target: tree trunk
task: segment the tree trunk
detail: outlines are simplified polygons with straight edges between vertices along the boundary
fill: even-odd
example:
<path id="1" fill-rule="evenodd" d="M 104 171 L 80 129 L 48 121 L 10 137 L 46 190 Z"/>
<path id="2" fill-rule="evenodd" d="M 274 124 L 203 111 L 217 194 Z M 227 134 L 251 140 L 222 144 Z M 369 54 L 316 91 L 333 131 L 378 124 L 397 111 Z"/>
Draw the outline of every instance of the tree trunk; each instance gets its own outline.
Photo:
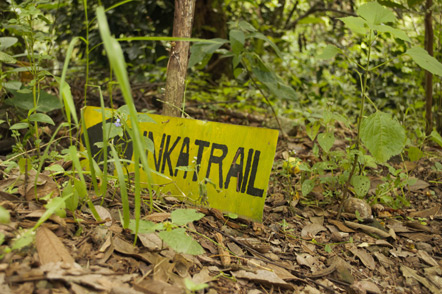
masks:
<path id="1" fill-rule="evenodd" d="M 433 76 L 430 72 L 426 71 L 425 74 L 425 86 L 426 108 L 426 134 L 428 135 L 432 132 L 433 126 L 432 110 L 433 94 Z M 433 0 L 426 0 L 425 23 L 425 49 L 428 51 L 429 55 L 433 56 L 433 51 L 434 35 L 432 23 L 432 12 Z"/>
<path id="2" fill-rule="evenodd" d="M 185 81 L 188 64 L 188 58 L 190 43 L 186 41 L 178 41 L 176 42 L 172 42 L 167 70 L 167 74 L 165 96 L 165 103 L 162 114 L 170 116 L 180 116 L 185 90 Z M 173 28 L 173 36 L 191 38 L 191 33 L 195 7 L 195 0 L 175 0 L 175 6 Z"/>

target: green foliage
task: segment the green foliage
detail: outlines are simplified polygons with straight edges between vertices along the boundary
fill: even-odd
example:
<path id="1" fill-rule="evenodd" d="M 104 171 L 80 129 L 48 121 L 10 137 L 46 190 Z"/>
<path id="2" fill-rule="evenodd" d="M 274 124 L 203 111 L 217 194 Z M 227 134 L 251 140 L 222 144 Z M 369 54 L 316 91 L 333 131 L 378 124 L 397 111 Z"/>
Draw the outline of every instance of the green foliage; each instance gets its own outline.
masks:
<path id="1" fill-rule="evenodd" d="M 205 215 L 197 212 L 193 209 L 177 209 L 171 213 L 171 223 L 167 222 L 163 223 L 155 223 L 150 221 L 140 220 L 139 223 L 138 233 L 152 233 L 159 230 L 159 237 L 174 250 L 181 253 L 196 255 L 204 253 L 204 249 L 191 237 L 187 235 L 185 225 L 194 221 L 201 219 Z M 136 221 L 131 219 L 128 228 L 135 234 L 137 232 L 136 227 Z"/>
<path id="2" fill-rule="evenodd" d="M 406 54 L 410 56 L 419 66 L 435 75 L 442 76 L 442 64 L 435 58 L 429 55 L 427 51 L 425 49 L 416 46 L 416 47 L 411 48 L 406 51 Z"/>
<path id="3" fill-rule="evenodd" d="M 1 206 L 0 207 L 0 223 L 2 224 L 6 224 L 10 222 L 10 215 L 8 210 Z"/>
<path id="4" fill-rule="evenodd" d="M 196 283 L 191 280 L 187 278 L 185 280 L 184 278 L 184 283 L 187 290 L 191 291 L 193 294 L 195 291 L 199 291 L 204 289 L 208 287 L 209 287 L 209 285 L 205 283 L 196 284 Z"/>
<path id="5" fill-rule="evenodd" d="M 182 226 L 186 224 L 200 219 L 205 216 L 204 215 L 204 214 L 196 212 L 195 210 L 191 209 L 176 209 L 178 210 L 174 210 L 171 214 L 171 218 L 172 222 L 178 226 Z"/>
<path id="6" fill-rule="evenodd" d="M 190 254 L 197 255 L 201 254 L 205 252 L 203 248 L 191 237 L 187 235 L 184 228 L 178 228 L 170 231 L 163 231 L 159 232 L 159 237 L 166 243 L 174 250 L 180 253 Z"/>
<path id="7" fill-rule="evenodd" d="M 403 128 L 396 120 L 391 118 L 391 115 L 381 112 L 377 112 L 362 121 L 360 132 L 361 134 L 361 140 L 368 149 L 374 158 L 380 162 L 385 162 L 393 156 L 401 153 L 405 145 L 406 136 Z"/>

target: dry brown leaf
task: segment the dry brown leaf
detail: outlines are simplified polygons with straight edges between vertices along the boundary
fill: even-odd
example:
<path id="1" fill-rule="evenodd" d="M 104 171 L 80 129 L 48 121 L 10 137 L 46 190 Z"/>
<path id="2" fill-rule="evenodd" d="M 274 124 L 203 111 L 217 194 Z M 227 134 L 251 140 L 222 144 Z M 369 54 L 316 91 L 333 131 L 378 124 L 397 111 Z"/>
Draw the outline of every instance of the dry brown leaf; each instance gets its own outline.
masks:
<path id="1" fill-rule="evenodd" d="M 214 280 L 214 277 L 211 276 L 207 267 L 204 267 L 200 272 L 196 274 L 192 277 L 192 281 L 196 284 L 200 284 L 209 282 Z"/>
<path id="2" fill-rule="evenodd" d="M 72 265 L 75 261 L 58 237 L 51 231 L 42 225 L 37 231 L 36 236 L 36 246 L 40 261 L 41 264 L 55 263 L 61 261 Z"/>
<path id="3" fill-rule="evenodd" d="M 241 271 L 232 272 L 232 274 L 235 278 L 239 278 L 254 281 L 252 282 L 260 283 L 268 285 L 271 285 L 287 289 L 293 289 L 292 285 L 286 282 L 279 277 L 273 272 L 264 270 L 257 270 L 255 274 L 255 272 L 250 272 L 243 270 L 239 270 Z"/>
<path id="4" fill-rule="evenodd" d="M 28 182 L 25 190 L 23 185 L 19 187 L 19 191 L 24 197 L 25 195 L 26 200 L 30 201 L 36 198 L 41 198 L 51 194 L 51 198 L 55 198 L 55 197 L 59 196 L 59 191 L 58 186 L 51 176 L 49 176 L 42 174 L 38 174 L 37 184 L 35 188 L 35 175 L 29 176 Z"/>
<path id="5" fill-rule="evenodd" d="M 437 287 L 442 288 L 442 270 L 440 266 L 434 266 L 436 267 L 424 268 L 425 276 L 437 286 Z"/>
<path id="6" fill-rule="evenodd" d="M 261 253 L 266 253 L 270 251 L 270 244 L 266 242 L 264 242 L 256 238 L 249 238 L 237 237 L 236 240 L 243 243 L 248 246 L 257 251 Z"/>
<path id="7" fill-rule="evenodd" d="M 328 222 L 334 225 L 341 231 L 347 233 L 353 233 L 356 232 L 345 225 L 345 224 L 339 221 L 331 219 L 329 219 Z"/>
<path id="8" fill-rule="evenodd" d="M 302 280 L 290 273 L 289 271 L 282 267 L 280 267 L 274 264 L 267 264 L 266 267 L 273 270 L 278 277 L 284 280 Z"/>
<path id="9" fill-rule="evenodd" d="M 440 289 L 435 286 L 425 278 L 421 276 L 418 275 L 416 271 L 410 268 L 403 265 L 399 267 L 400 268 L 402 272 L 404 277 L 409 279 L 410 278 L 416 280 L 423 285 L 433 293 L 440 293 Z"/>
<path id="10" fill-rule="evenodd" d="M 416 180 L 416 182 L 412 185 L 407 186 L 406 188 L 410 191 L 415 192 L 419 190 L 423 190 L 429 187 L 429 183 L 420 179 L 414 178 L 415 177 L 410 177 L 409 180 Z"/>
<path id="11" fill-rule="evenodd" d="M 99 205 L 95 205 L 95 208 L 97 212 L 100 217 L 101 220 L 109 220 L 104 224 L 108 227 L 110 227 L 112 224 L 112 216 L 108 209 L 104 208 L 104 207 Z"/>
<path id="12" fill-rule="evenodd" d="M 173 261 L 175 265 L 174 270 L 177 272 L 180 277 L 185 278 L 190 277 L 189 272 L 189 268 L 193 265 L 192 261 L 187 259 L 181 254 L 176 254 L 174 257 Z"/>
<path id="13" fill-rule="evenodd" d="M 222 265 L 225 267 L 229 267 L 231 263 L 230 253 L 228 251 L 224 246 L 223 241 L 223 237 L 219 232 L 215 233 L 215 238 L 218 244 L 217 246 Z"/>
<path id="14" fill-rule="evenodd" d="M 0 273 L 0 293 L 5 294 L 13 294 L 13 293 L 9 287 L 7 283 L 5 283 L 5 273 Z"/>
<path id="15" fill-rule="evenodd" d="M 310 224 L 308 225 L 303 227 L 302 231 L 301 232 L 301 237 L 305 239 L 313 239 L 318 232 L 322 231 L 326 231 L 327 229 L 323 226 L 319 224 Z"/>
<path id="16" fill-rule="evenodd" d="M 434 267 L 439 266 L 438 262 L 425 251 L 423 250 L 418 250 L 417 252 L 417 256 L 421 259 L 426 263 L 429 265 Z"/>
<path id="17" fill-rule="evenodd" d="M 350 251 L 361 260 L 364 265 L 371 270 L 374 270 L 376 266 L 376 263 L 372 256 L 365 250 L 363 249 L 358 249 L 354 247 L 349 249 L 351 250 Z"/>
<path id="18" fill-rule="evenodd" d="M 141 291 L 144 293 L 149 294 L 156 294 L 160 293 L 165 294 L 178 294 L 185 293 L 185 290 L 176 286 L 174 286 L 164 282 L 151 279 L 148 279 L 136 284 L 134 284 L 134 289 Z"/>
<path id="19" fill-rule="evenodd" d="M 169 213 L 153 213 L 148 215 L 144 217 L 143 216 L 143 220 L 148 220 L 154 222 L 161 222 L 165 221 L 165 220 L 170 218 L 171 214 Z"/>
<path id="20" fill-rule="evenodd" d="M 410 218 L 411 217 L 415 217 L 428 218 L 432 217 L 437 214 L 440 210 L 441 206 L 442 205 L 438 204 L 437 205 L 428 209 L 420 211 L 413 212 L 409 213 Z"/>
<path id="21" fill-rule="evenodd" d="M 345 225 L 353 229 L 360 229 L 365 232 L 370 234 L 374 234 L 377 235 L 382 238 L 387 238 L 392 236 L 388 233 L 384 231 L 377 228 L 366 225 L 361 224 L 353 222 L 347 221 L 345 221 Z"/>
<path id="22" fill-rule="evenodd" d="M 378 286 L 374 283 L 368 280 L 365 280 L 361 281 L 357 281 L 352 284 L 351 288 L 356 291 L 353 293 L 367 293 L 382 294 L 382 293 Z"/>
<path id="23" fill-rule="evenodd" d="M 159 237 L 157 232 L 152 232 L 154 233 L 144 233 L 138 234 L 138 237 L 141 242 L 143 245 L 145 247 L 151 251 L 155 251 L 160 250 L 163 246 L 163 242 Z"/>
<path id="24" fill-rule="evenodd" d="M 107 291 L 107 293 L 114 289 L 125 288 L 127 293 L 138 293 L 132 291 L 126 283 L 132 280 L 138 276 L 137 274 L 123 274 L 115 275 L 115 272 L 104 268 L 95 268 L 93 273 L 88 269 L 82 268 L 79 264 L 74 263 L 67 267 L 65 263 L 58 262 L 56 263 L 50 263 L 40 267 L 45 273 L 47 279 L 61 281 L 68 283 L 74 283 L 91 287 L 94 289 L 102 291 Z"/>
<path id="25" fill-rule="evenodd" d="M 309 254 L 303 253 L 296 255 L 296 259 L 298 263 L 298 264 L 306 266 L 310 268 L 313 273 L 319 270 L 320 270 L 322 263 L 315 257 Z"/>

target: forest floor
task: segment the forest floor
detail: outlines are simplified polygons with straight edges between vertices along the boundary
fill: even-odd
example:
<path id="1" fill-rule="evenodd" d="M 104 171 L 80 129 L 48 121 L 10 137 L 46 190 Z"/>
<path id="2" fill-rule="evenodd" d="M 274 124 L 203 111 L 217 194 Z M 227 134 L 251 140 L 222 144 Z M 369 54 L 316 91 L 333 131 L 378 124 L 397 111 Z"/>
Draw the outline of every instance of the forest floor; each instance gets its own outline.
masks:
<path id="1" fill-rule="evenodd" d="M 196 290 L 192 293 L 311 293 L 441 293 L 442 285 L 442 171 L 433 168 L 436 161 L 442 164 L 442 150 L 434 147 L 425 147 L 426 156 L 416 162 L 390 162 L 398 168 L 406 165 L 410 177 L 416 178 L 415 184 L 400 189 L 393 187 L 391 193 L 404 193 L 411 206 L 397 209 L 378 204 L 371 207 L 371 216 L 360 222 L 353 213 L 344 213 L 342 219 L 337 219 L 338 201 L 336 196 L 325 197 L 320 188 L 314 190 L 306 197 L 299 197 L 300 174 L 288 176 L 282 172 L 282 163 L 287 157 L 288 152 L 295 150 L 299 160 L 312 159 L 312 142 L 300 127 L 287 138 L 279 138 L 277 150 L 264 210 L 263 223 L 256 223 L 241 218 L 231 219 L 216 209 L 195 208 L 206 215 L 189 226 L 199 234 L 190 233 L 204 247 L 205 253 L 197 256 L 181 254 L 165 247 L 155 234 L 142 235 L 134 248 L 134 234 L 123 229 L 119 219 L 120 199 L 107 197 L 100 206 L 101 198 L 95 202 L 105 223 L 97 222 L 87 208 L 76 211 L 76 219 L 82 219 L 81 225 L 75 221 L 71 213 L 64 219 L 54 215 L 38 229 L 34 244 L 24 250 L 7 253 L 0 261 L 0 293 L 125 293 L 186 293 L 185 281 L 194 285 L 208 284 L 203 290 Z M 27 194 L 32 188 L 17 185 L 16 193 L 6 193 L 4 188 L 21 175 L 12 173 L 1 179 L 0 204 L 11 212 L 11 222 L 0 226 L 0 230 L 5 236 L 4 245 L 9 245 L 22 228 L 32 228 L 44 212 L 43 205 Z M 168 220 L 173 209 L 190 207 L 174 198 L 160 195 L 155 199 L 156 212 L 149 215 L 145 207 L 143 219 L 158 222 Z M 219 110 L 217 121 L 245 124 L 241 114 Z M 67 179 L 45 176 L 39 189 L 48 192 Z M 378 170 L 372 172 L 369 196 L 373 194 L 386 171 Z M 200 109 L 193 112 L 195 117 L 206 119 L 208 114 Z M 263 123 L 246 115 L 255 126 Z M 334 148 L 339 148 L 340 141 L 336 140 Z"/>

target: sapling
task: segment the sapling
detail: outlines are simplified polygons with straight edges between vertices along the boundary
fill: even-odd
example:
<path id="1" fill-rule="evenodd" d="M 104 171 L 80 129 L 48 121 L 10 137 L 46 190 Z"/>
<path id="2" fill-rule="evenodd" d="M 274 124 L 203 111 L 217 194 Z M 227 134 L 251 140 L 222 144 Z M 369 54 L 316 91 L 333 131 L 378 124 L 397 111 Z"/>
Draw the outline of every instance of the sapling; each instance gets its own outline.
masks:
<path id="1" fill-rule="evenodd" d="M 406 42 L 412 42 L 403 30 L 387 25 L 396 21 L 393 12 L 376 2 L 371 2 L 361 5 L 357 11 L 358 17 L 352 16 L 341 18 L 345 25 L 355 34 L 363 35 L 365 41 L 359 45 L 362 52 L 363 44 L 367 49 L 364 64 L 360 63 L 347 55 L 345 51 L 333 45 L 328 45 L 319 58 L 332 58 L 339 53 L 343 54 L 348 61 L 356 65 L 358 70 L 354 70 L 359 77 L 360 87 L 360 104 L 357 124 L 356 137 L 352 148 L 355 150 L 351 169 L 344 187 L 341 205 L 338 214 L 339 219 L 342 209 L 342 204 L 348 197 L 350 183 L 356 188 L 363 183 L 364 187 L 369 187 L 370 179 L 362 174 L 363 170 L 359 168 L 362 146 L 365 146 L 377 162 L 385 164 L 391 157 L 401 153 L 405 145 L 406 138 L 405 131 L 401 124 L 389 114 L 378 110 L 368 92 L 368 81 L 374 70 L 386 64 L 389 60 L 380 64 L 373 64 L 372 57 L 375 43 L 381 41 L 380 35 L 386 34 L 396 39 Z M 430 72 L 442 75 L 442 65 L 422 48 L 414 47 L 405 52 L 419 65 Z M 371 104 L 376 111 L 365 118 L 366 102 Z"/>

